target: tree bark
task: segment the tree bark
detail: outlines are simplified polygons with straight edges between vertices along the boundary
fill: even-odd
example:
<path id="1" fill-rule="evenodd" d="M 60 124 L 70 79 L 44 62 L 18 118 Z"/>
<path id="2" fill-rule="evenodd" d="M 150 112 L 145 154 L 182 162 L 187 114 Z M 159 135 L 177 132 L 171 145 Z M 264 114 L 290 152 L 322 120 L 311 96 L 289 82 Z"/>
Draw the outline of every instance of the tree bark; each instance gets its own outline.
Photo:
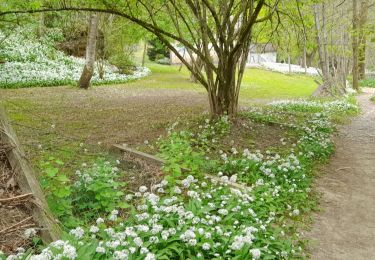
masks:
<path id="1" fill-rule="evenodd" d="M 352 71 L 353 83 L 353 87 L 355 90 L 359 90 L 359 58 L 358 60 L 359 53 L 358 32 L 358 26 L 359 22 L 358 15 L 358 0 L 352 0 L 353 2 L 353 14 L 352 27 L 353 31 L 352 40 L 352 56 L 353 62 Z"/>
<path id="2" fill-rule="evenodd" d="M 305 72 L 306 75 L 307 73 L 307 38 L 306 28 L 303 17 L 299 4 L 299 0 L 296 1 L 297 7 L 297 11 L 298 9 L 299 16 L 301 20 L 303 28 L 303 59 L 302 64 L 304 68 Z"/>
<path id="3" fill-rule="evenodd" d="M 86 62 L 83 71 L 79 80 L 78 85 L 80 88 L 87 89 L 89 88 L 91 79 L 93 75 L 94 70 L 95 56 L 98 31 L 98 28 L 99 16 L 97 13 L 93 13 L 90 18 L 88 34 L 86 49 Z"/>
<path id="4" fill-rule="evenodd" d="M 309 53 L 306 50 L 306 66 L 308 67 L 312 67 L 312 64 L 315 56 L 316 50 L 315 48 L 313 51 Z"/>
<path id="5" fill-rule="evenodd" d="M 359 22 L 359 29 L 358 27 L 359 33 L 358 32 L 359 40 L 358 44 L 359 44 L 358 48 L 359 48 L 358 53 L 359 65 L 358 63 L 359 69 L 359 78 L 360 80 L 365 78 L 366 58 L 366 33 L 367 35 L 366 28 L 367 20 L 368 16 L 368 12 L 369 0 L 362 0 L 361 2 L 361 6 Z"/>
<path id="6" fill-rule="evenodd" d="M 197 57 L 196 62 L 193 64 L 192 65 L 194 68 L 198 73 L 202 70 L 203 66 L 203 62 Z M 198 79 L 195 77 L 194 73 L 190 73 L 190 81 L 194 83 L 198 83 Z"/>
<path id="7" fill-rule="evenodd" d="M 144 67 L 145 63 L 146 56 L 147 50 L 147 40 L 144 40 L 144 45 L 142 59 L 142 67 Z"/>
<path id="8" fill-rule="evenodd" d="M 324 50 L 321 34 L 322 29 L 320 25 L 319 11 L 319 7 L 318 5 L 314 5 L 314 9 L 315 25 L 317 33 L 317 43 L 318 47 L 319 59 L 320 68 L 322 71 L 323 81 L 326 82 L 328 81 L 328 71 L 326 66 Z"/>
<path id="9" fill-rule="evenodd" d="M 322 7 L 322 25 L 321 29 L 322 29 L 323 42 L 322 44 L 324 53 L 324 57 L 326 73 L 327 73 L 326 77 L 329 81 L 331 73 L 329 63 L 330 63 L 329 60 L 328 44 L 327 27 L 327 19 L 326 12 L 327 7 L 324 1 L 323 0 Z"/>

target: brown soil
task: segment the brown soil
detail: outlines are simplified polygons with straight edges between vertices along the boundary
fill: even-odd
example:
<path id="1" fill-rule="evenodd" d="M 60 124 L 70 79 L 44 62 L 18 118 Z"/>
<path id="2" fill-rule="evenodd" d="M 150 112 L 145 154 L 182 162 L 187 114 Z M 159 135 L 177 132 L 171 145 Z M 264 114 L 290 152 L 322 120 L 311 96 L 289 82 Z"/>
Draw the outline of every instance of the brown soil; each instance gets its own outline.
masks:
<path id="1" fill-rule="evenodd" d="M 248 119 L 243 119 L 239 118 L 232 126 L 229 134 L 221 140 L 219 142 L 221 149 L 226 152 L 230 150 L 232 146 L 237 148 L 240 153 L 245 149 L 265 151 L 281 145 L 280 138 L 286 138 L 289 130 L 279 125 L 275 125 L 253 122 Z"/>
<path id="2" fill-rule="evenodd" d="M 346 260 L 375 259 L 375 104 L 369 100 L 375 89 L 367 89 L 357 97 L 363 112 L 349 124 L 340 129 L 336 142 L 337 150 L 329 165 L 325 169 L 326 174 L 318 180 L 318 190 L 322 192 L 322 204 L 323 212 L 316 217 L 316 222 L 309 236 L 313 242 L 312 259 L 335 259 Z"/>
<path id="3" fill-rule="evenodd" d="M 28 248 L 31 244 L 31 240 L 24 238 L 24 233 L 26 229 L 34 227 L 35 224 L 31 217 L 31 208 L 32 204 L 26 199 L 19 199 L 15 200 L 11 200 L 6 202 L 0 202 L 0 250 L 7 254 L 15 253 L 18 247 Z M 22 194 L 22 193 L 16 183 L 14 174 L 10 167 L 5 154 L 6 149 L 12 149 L 0 143 L 0 199 L 12 198 Z"/>
<path id="4" fill-rule="evenodd" d="M 121 158 L 121 167 L 127 172 L 123 177 L 123 181 L 127 182 L 127 189 L 134 192 L 138 191 L 139 187 L 144 185 L 149 188 L 156 184 L 160 183 L 163 178 L 163 174 L 160 166 L 154 165 L 139 158 L 124 153 Z"/>
<path id="5" fill-rule="evenodd" d="M 76 139 L 93 144 L 100 142 L 109 146 L 115 143 L 126 143 L 130 145 L 136 145 L 155 138 L 165 131 L 165 127 L 180 117 L 186 119 L 208 111 L 206 94 L 185 90 L 155 89 L 140 89 L 118 85 L 91 88 L 87 91 L 71 87 L 53 87 L 5 90 L 0 89 L 0 101 L 3 100 L 8 112 L 16 117 L 14 124 L 23 145 L 36 145 L 39 137 L 47 135 L 51 130 L 51 125 L 55 125 L 54 131 L 63 139 Z"/>

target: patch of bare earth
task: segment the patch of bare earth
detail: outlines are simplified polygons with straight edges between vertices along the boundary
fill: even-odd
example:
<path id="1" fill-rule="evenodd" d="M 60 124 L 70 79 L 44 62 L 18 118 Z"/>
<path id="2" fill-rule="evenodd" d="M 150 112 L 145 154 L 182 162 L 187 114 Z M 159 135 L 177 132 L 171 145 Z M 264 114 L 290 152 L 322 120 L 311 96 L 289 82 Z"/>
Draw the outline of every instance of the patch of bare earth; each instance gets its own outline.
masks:
<path id="1" fill-rule="evenodd" d="M 322 192 L 322 205 L 323 212 L 316 217 L 316 222 L 309 236 L 312 241 L 312 259 L 333 259 L 348 260 L 375 259 L 375 104 L 370 101 L 374 89 L 365 89 L 363 94 L 358 96 L 358 100 L 361 106 L 362 113 L 349 124 L 341 128 L 336 139 L 336 152 L 330 163 L 325 169 L 325 175 L 318 180 L 318 190 Z"/>
<path id="2" fill-rule="evenodd" d="M 149 89 L 139 89 L 120 86 L 106 86 L 92 88 L 86 91 L 71 87 L 53 87 L 7 90 L 0 90 L 0 97 L 4 102 L 9 113 L 23 115 L 14 124 L 22 143 L 28 145 L 37 145 L 38 138 L 47 135 L 53 125 L 53 131 L 63 139 L 74 139 L 93 144 L 100 142 L 108 146 L 114 143 L 126 143 L 130 145 L 141 143 L 145 140 L 155 139 L 164 131 L 166 126 L 179 118 L 190 118 L 208 110 L 206 95 L 194 91 L 184 90 Z M 24 117 L 28 118 L 29 122 L 23 122 Z"/>
<path id="3" fill-rule="evenodd" d="M 243 149 L 258 150 L 264 152 L 269 149 L 275 147 L 280 146 L 280 139 L 286 136 L 288 130 L 279 125 L 273 125 L 262 123 L 253 122 L 246 118 L 240 118 L 235 121 L 231 127 L 229 134 L 219 141 L 221 147 L 223 151 L 227 152 L 226 149 L 230 152 L 231 147 L 236 147 L 240 151 L 245 150 Z"/>
<path id="4" fill-rule="evenodd" d="M 7 160 L 6 153 L 7 150 L 12 148 L 0 143 L 0 250 L 6 254 L 16 253 L 17 248 L 21 247 L 26 248 L 30 246 L 31 242 L 30 240 L 25 238 L 24 233 L 26 229 L 36 227 L 31 215 L 31 207 L 32 205 L 28 198 L 22 199 L 14 199 L 19 197 L 22 193 L 15 180 L 14 174 Z"/>
<path id="5" fill-rule="evenodd" d="M 70 140 L 92 144 L 102 143 L 107 148 L 116 143 L 125 143 L 132 147 L 142 145 L 145 140 L 154 140 L 161 135 L 166 133 L 165 128 L 180 118 L 183 122 L 198 118 L 203 113 L 208 113 L 208 103 L 206 95 L 197 91 L 185 90 L 134 88 L 121 85 L 116 86 L 109 86 L 95 87 L 88 90 L 82 90 L 72 87 L 53 87 L 18 89 L 8 90 L 0 88 L 0 96 L 13 120 L 12 124 L 16 130 L 22 145 L 25 147 L 28 156 L 33 157 L 33 150 L 38 150 L 39 144 L 47 145 L 55 148 L 62 147 Z M 278 143 L 283 131 L 275 127 L 269 127 L 261 124 L 238 122 L 227 139 L 228 142 L 234 141 L 240 147 L 261 149 Z M 47 140 L 47 144 L 42 142 Z"/>

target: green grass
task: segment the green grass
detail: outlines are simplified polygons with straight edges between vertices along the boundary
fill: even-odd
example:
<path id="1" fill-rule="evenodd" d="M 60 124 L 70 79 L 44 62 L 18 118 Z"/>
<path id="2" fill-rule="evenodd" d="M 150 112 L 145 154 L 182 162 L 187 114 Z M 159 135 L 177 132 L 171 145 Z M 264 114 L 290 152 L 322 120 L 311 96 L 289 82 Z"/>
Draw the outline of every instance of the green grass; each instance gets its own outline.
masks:
<path id="1" fill-rule="evenodd" d="M 360 86 L 362 87 L 366 87 L 375 88 L 375 80 L 374 78 L 372 79 L 364 79 L 359 82 Z"/>
<path id="2" fill-rule="evenodd" d="M 304 75 L 296 74 L 289 75 L 260 69 L 246 69 L 240 93 L 240 98 L 245 99 L 266 99 L 289 98 L 297 98 L 310 96 L 317 86 L 313 77 Z M 204 92 L 206 91 L 201 85 L 192 83 L 189 80 L 189 72 L 184 66 L 180 72 L 179 70 L 179 66 L 173 66 L 161 65 L 154 63 L 149 63 L 145 65 L 152 70 L 152 75 L 144 79 L 137 81 L 128 83 L 123 86 L 141 88 L 164 89 L 195 90 L 193 91 Z"/>
<path id="3" fill-rule="evenodd" d="M 258 69 L 247 69 L 243 79 L 242 87 L 241 88 L 240 97 L 245 98 L 294 98 L 310 96 L 318 85 L 314 82 L 314 78 L 309 76 L 297 74 L 290 75 L 281 73 Z"/>

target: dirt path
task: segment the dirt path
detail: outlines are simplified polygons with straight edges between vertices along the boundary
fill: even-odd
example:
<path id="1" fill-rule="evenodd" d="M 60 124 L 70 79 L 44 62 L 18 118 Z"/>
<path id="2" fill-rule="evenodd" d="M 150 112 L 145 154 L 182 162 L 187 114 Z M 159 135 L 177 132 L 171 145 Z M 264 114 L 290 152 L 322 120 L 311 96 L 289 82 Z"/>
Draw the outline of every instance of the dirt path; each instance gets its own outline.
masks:
<path id="1" fill-rule="evenodd" d="M 312 259 L 324 260 L 329 259 L 351 260 L 370 259 L 375 259 L 375 104 L 369 100 L 375 89 L 366 89 L 364 93 L 357 97 L 362 109 L 362 114 L 356 118 L 349 124 L 342 128 L 336 141 L 337 150 L 331 162 L 326 169 L 326 173 L 318 182 L 318 189 L 323 193 L 322 204 L 323 211 L 316 218 L 316 222 L 310 234 L 313 241 Z"/>

